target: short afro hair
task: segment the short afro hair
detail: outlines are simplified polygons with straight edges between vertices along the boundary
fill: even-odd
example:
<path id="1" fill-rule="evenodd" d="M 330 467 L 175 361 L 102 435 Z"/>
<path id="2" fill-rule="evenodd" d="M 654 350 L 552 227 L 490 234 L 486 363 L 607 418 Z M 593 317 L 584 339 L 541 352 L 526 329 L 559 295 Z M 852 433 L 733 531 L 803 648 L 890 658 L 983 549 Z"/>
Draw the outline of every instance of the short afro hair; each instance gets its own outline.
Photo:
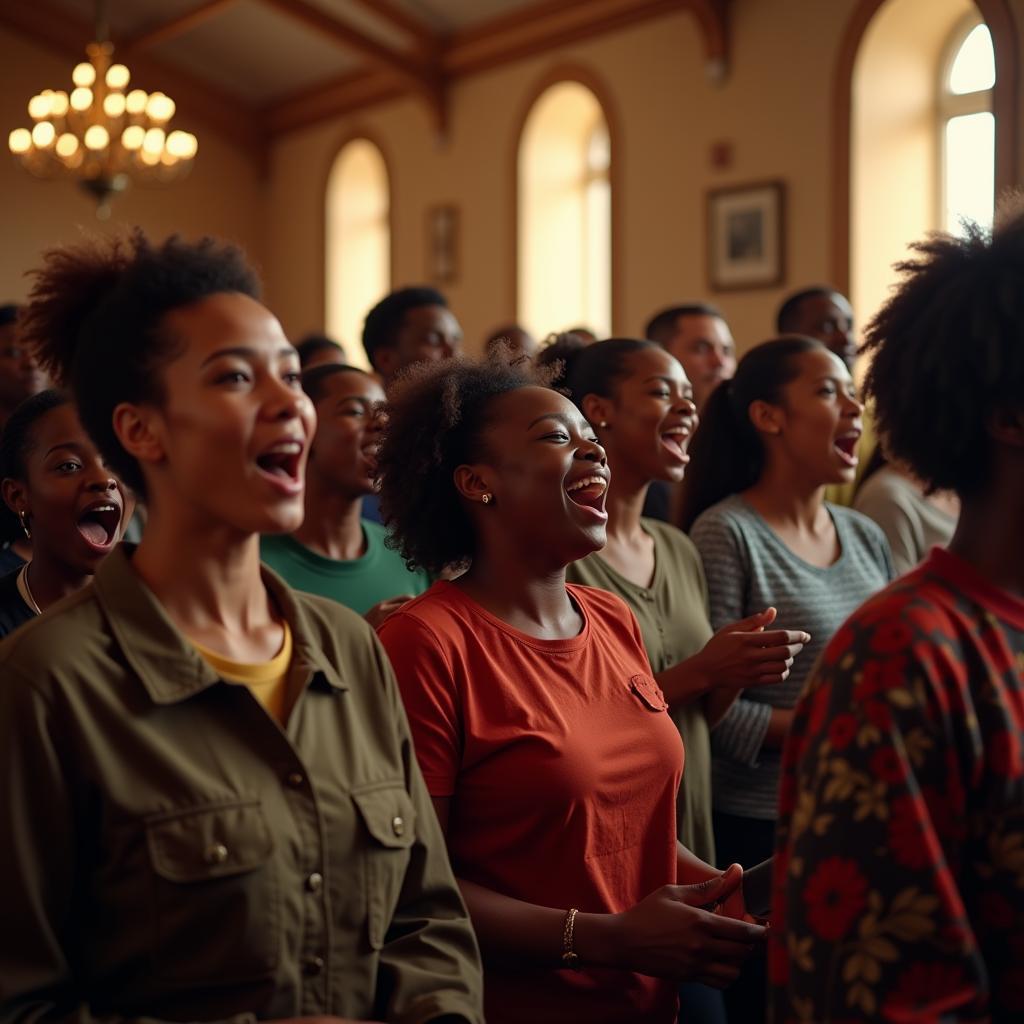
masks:
<path id="1" fill-rule="evenodd" d="M 367 377 L 371 377 L 364 369 L 339 362 L 315 366 L 302 372 L 301 383 L 303 390 L 315 406 L 323 398 L 326 391 L 326 381 L 337 374 L 344 373 L 354 373 Z"/>
<path id="2" fill-rule="evenodd" d="M 239 249 L 205 238 L 193 243 L 174 236 L 159 244 L 152 243 L 140 229 L 129 234 L 52 249 L 44 254 L 42 267 L 33 272 L 35 282 L 23 320 L 24 338 L 35 346 L 40 362 L 61 385 L 70 388 L 84 426 L 108 464 L 127 485 L 144 496 L 145 484 L 140 465 L 122 446 L 113 427 L 113 411 L 121 402 L 163 402 L 162 368 L 180 352 L 182 342 L 161 327 L 165 314 L 216 294 L 237 293 L 259 298 L 258 280 Z"/>
<path id="3" fill-rule="evenodd" d="M 676 323 L 680 318 L 688 316 L 708 316 L 724 320 L 723 312 L 715 306 L 707 303 L 691 303 L 670 307 L 661 311 L 652 317 L 648 322 L 644 331 L 644 337 L 648 340 L 663 346 L 672 337 L 676 329 Z"/>
<path id="4" fill-rule="evenodd" d="M 51 411 L 68 404 L 71 400 L 67 393 L 53 389 L 47 389 L 28 398 L 18 405 L 5 424 L 0 442 L 0 477 L 23 480 L 26 475 L 26 458 L 34 446 L 34 429 L 39 420 Z"/>
<path id="5" fill-rule="evenodd" d="M 815 285 L 803 289 L 788 296 L 779 307 L 776 318 L 776 329 L 781 334 L 790 334 L 796 332 L 799 322 L 799 311 L 802 304 L 810 298 L 830 298 L 835 295 L 842 295 L 837 289 L 826 285 Z"/>
<path id="6" fill-rule="evenodd" d="M 326 335 L 313 333 L 305 336 L 294 344 L 299 357 L 301 367 L 305 369 L 309 361 L 316 353 L 327 350 L 336 350 L 344 357 L 344 347 L 338 342 Z"/>
<path id="7" fill-rule="evenodd" d="M 1017 202 L 992 232 L 966 221 L 962 238 L 939 233 L 913 246 L 916 255 L 896 267 L 906 277 L 867 328 L 864 350 L 873 355 L 864 391 L 874 403 L 876 420 L 891 457 L 904 462 L 929 489 L 954 491 L 963 497 L 979 493 L 991 479 L 992 442 L 986 427 L 992 414 L 1024 410 L 1024 206 Z"/>
<path id="8" fill-rule="evenodd" d="M 449 360 L 412 366 L 400 379 L 389 398 L 388 422 L 378 456 L 381 516 L 393 535 L 387 543 L 398 550 L 410 568 L 421 568 L 436 576 L 446 569 L 467 567 L 476 552 L 473 528 L 454 483 L 454 470 L 460 465 L 478 460 L 484 453 L 480 437 L 489 422 L 489 411 L 494 399 L 513 390 L 538 384 L 537 380 L 498 360 L 475 363 Z"/>
<path id="9" fill-rule="evenodd" d="M 416 286 L 403 288 L 389 293 L 370 310 L 365 319 L 362 340 L 367 357 L 371 365 L 376 369 L 375 355 L 379 349 L 394 346 L 405 315 L 410 309 L 435 305 L 448 308 L 447 300 L 438 290 L 426 286 Z"/>

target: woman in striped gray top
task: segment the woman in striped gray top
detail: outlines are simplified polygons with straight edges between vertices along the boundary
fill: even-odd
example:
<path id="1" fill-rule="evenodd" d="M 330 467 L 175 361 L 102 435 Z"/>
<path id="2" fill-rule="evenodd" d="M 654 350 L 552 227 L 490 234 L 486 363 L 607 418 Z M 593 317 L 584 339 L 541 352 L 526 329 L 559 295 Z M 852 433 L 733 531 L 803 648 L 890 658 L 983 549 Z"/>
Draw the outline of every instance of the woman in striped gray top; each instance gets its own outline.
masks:
<path id="1" fill-rule="evenodd" d="M 761 344 L 743 356 L 735 376 L 713 392 L 690 448 L 691 462 L 684 487 L 683 523 L 702 556 L 708 585 L 711 624 L 714 629 L 772 604 L 778 611 L 776 628 L 805 630 L 812 638 L 783 684 L 741 692 L 712 734 L 715 839 L 720 862 L 754 864 L 772 854 L 781 749 L 802 686 L 817 657 L 845 617 L 894 576 L 887 541 L 878 526 L 861 514 L 824 502 L 824 487 L 854 479 L 862 410 L 846 365 L 817 341 L 801 337 L 786 337 Z M 727 994 L 731 1021 L 755 1022 L 763 1019 L 765 983 L 754 971 Z"/>

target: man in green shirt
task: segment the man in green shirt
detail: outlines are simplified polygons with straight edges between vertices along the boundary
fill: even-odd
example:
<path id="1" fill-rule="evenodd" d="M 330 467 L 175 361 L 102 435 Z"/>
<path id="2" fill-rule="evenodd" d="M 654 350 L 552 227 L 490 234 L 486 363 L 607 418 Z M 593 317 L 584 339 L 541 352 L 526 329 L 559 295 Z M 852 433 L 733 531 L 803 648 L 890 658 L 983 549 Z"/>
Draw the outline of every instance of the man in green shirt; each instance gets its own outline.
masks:
<path id="1" fill-rule="evenodd" d="M 398 554 L 385 546 L 386 531 L 380 525 L 361 518 L 362 499 L 375 491 L 376 453 L 383 424 L 384 393 L 379 384 L 365 372 L 341 363 L 315 367 L 303 374 L 303 387 L 317 408 L 318 424 L 307 466 L 304 523 L 293 535 L 263 536 L 260 557 L 294 588 L 331 598 L 364 615 L 375 627 L 404 601 L 425 591 L 430 583 L 425 573 L 409 571 Z"/>

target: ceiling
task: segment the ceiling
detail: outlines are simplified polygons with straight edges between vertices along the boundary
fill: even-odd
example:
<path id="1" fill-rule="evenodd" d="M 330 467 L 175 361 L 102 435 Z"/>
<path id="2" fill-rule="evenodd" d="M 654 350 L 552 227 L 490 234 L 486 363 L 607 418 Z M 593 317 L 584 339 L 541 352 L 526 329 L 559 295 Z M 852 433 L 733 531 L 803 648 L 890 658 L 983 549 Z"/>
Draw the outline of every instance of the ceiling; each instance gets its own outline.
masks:
<path id="1" fill-rule="evenodd" d="M 446 114 L 445 88 L 453 79 L 658 14 L 686 8 L 696 15 L 704 31 L 709 57 L 724 56 L 726 0 L 107 0 L 110 37 L 139 84 L 148 89 L 164 89 L 177 100 L 181 111 L 214 124 L 238 142 L 260 149 L 275 135 L 405 93 L 416 93 L 428 103 L 442 132 Z M 73 58 L 95 33 L 96 0 L 0 0 L 0 23 Z"/>

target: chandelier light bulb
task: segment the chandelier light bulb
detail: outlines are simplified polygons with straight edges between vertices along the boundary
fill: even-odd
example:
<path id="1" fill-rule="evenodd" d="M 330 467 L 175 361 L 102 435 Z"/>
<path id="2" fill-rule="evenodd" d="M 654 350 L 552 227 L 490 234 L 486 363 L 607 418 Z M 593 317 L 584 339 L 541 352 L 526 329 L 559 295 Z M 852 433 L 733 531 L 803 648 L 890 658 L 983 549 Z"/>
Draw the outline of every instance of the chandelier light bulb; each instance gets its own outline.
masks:
<path id="1" fill-rule="evenodd" d="M 88 110 L 92 104 L 93 96 L 91 89 L 84 87 L 78 87 L 71 93 L 69 102 L 71 107 L 75 110 L 81 112 Z"/>
<path id="2" fill-rule="evenodd" d="M 134 89 L 126 96 L 126 108 L 129 113 L 135 115 L 143 113 L 147 107 L 148 95 L 143 89 Z"/>
<path id="3" fill-rule="evenodd" d="M 62 133 L 57 140 L 55 149 L 59 156 L 66 159 L 74 155 L 80 146 L 77 137 L 70 133 Z"/>
<path id="4" fill-rule="evenodd" d="M 124 129 L 121 138 L 122 145 L 126 150 L 133 151 L 140 149 L 143 143 L 145 137 L 146 131 L 141 125 L 132 125 Z"/>
<path id="5" fill-rule="evenodd" d="M 104 100 L 104 111 L 109 118 L 117 118 L 121 116 L 125 113 L 126 105 L 126 100 L 123 94 L 119 93 L 109 93 Z"/>
<path id="6" fill-rule="evenodd" d="M 35 125 L 32 131 L 32 141 L 35 146 L 39 148 L 47 148 L 53 144 L 56 134 L 53 124 L 47 121 L 41 121 Z"/>
<path id="7" fill-rule="evenodd" d="M 104 126 L 98 125 L 92 125 L 86 131 L 84 137 L 85 146 L 92 151 L 99 151 L 107 147 L 109 143 L 109 134 Z"/>
<path id="8" fill-rule="evenodd" d="M 12 154 L 21 155 L 28 152 L 32 147 L 32 134 L 28 129 L 24 128 L 13 129 L 9 134 L 9 148 Z"/>
<path id="9" fill-rule="evenodd" d="M 114 89 L 123 90 L 127 85 L 130 79 L 130 73 L 128 68 L 123 64 L 113 64 L 108 69 L 106 75 L 106 83 L 109 88 Z"/>
<path id="10" fill-rule="evenodd" d="M 152 153 L 159 155 L 164 148 L 165 138 L 165 132 L 160 128 L 151 128 L 146 132 L 142 147 L 144 152 Z"/>
<path id="11" fill-rule="evenodd" d="M 45 118 L 49 115 L 51 107 L 51 102 L 49 97 L 43 93 L 32 97 L 28 104 L 28 114 L 35 122 Z"/>
<path id="12" fill-rule="evenodd" d="M 50 116 L 59 118 L 67 115 L 69 107 L 69 98 L 67 93 L 63 91 L 55 91 L 50 98 Z"/>
<path id="13" fill-rule="evenodd" d="M 72 79 L 75 85 L 79 87 L 88 87 L 93 85 L 96 79 L 96 71 L 92 64 L 88 62 L 82 62 L 75 67 L 72 73 Z"/>
<path id="14" fill-rule="evenodd" d="M 140 157 L 143 163 L 150 167 L 155 167 L 160 163 L 161 157 L 160 152 L 156 152 L 146 149 L 142 149 L 140 153 Z"/>
<path id="15" fill-rule="evenodd" d="M 159 122 L 166 122 L 173 116 L 176 108 L 174 102 L 164 94 L 160 92 L 156 92 L 151 94 L 146 105 L 146 113 L 153 120 Z"/>

